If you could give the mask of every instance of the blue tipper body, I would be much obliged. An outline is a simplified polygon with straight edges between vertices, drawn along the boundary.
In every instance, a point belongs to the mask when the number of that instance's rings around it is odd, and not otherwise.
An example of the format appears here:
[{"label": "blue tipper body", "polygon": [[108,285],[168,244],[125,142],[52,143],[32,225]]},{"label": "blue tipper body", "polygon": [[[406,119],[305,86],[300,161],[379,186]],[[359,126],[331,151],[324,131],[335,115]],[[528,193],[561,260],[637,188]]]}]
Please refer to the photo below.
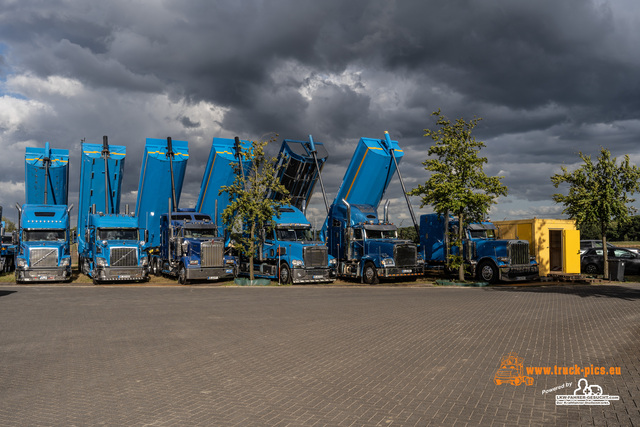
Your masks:
[{"label": "blue tipper body", "polygon": [[[328,252],[325,244],[313,238],[312,227],[303,212],[308,205],[316,183],[319,179],[322,168],[329,155],[321,142],[313,142],[311,135],[309,141],[284,140],[278,156],[277,171],[277,179],[288,191],[292,204],[279,207],[279,214],[272,218],[275,225],[275,229],[262,231],[261,245],[258,255],[254,261],[255,276],[281,280],[282,282],[303,283],[332,282],[336,277],[336,261]],[[249,273],[248,259],[241,262],[241,271],[244,275]],[[285,196],[281,194],[271,193],[266,196],[278,200]]]},{"label": "blue tipper body", "polygon": [[[68,205],[69,156],[69,151],[65,149],[50,149],[48,141],[44,148],[38,147],[27,147],[25,154],[25,186],[26,204]],[[49,164],[47,168],[45,165],[48,159]]]},{"label": "blue tipper body", "polygon": [[[169,200],[175,196],[174,206],[178,207],[189,155],[188,141],[172,140],[173,156],[171,163],[168,148],[168,143],[166,139],[147,138],[142,162],[135,213],[141,229],[148,230],[149,239],[145,248],[152,250],[160,247],[160,216],[169,212]],[[173,192],[172,185],[171,169],[173,169]]]},{"label": "blue tipper body", "polygon": [[68,150],[52,149],[47,141],[44,148],[36,147],[27,147],[25,154],[25,199],[27,203],[18,208],[19,213],[18,230],[14,239],[17,243],[15,257],[15,275],[17,283],[32,281],[67,281],[71,279],[71,263],[70,252],[71,236],[69,218],[71,207],[67,206],[68,194],[69,158]]},{"label": "blue tipper body", "polygon": [[80,270],[93,279],[94,283],[127,280],[142,281],[148,279],[148,259],[144,251],[137,219],[127,214],[120,214],[121,185],[126,157],[126,146],[108,145],[106,136],[102,144],[82,143],[78,224],[78,250]]},{"label": "blue tipper body", "polygon": [[386,132],[384,139],[361,138],[345,174],[322,230],[322,235],[329,249],[329,253],[338,259],[338,277],[360,278],[367,283],[374,283],[379,278],[415,277],[424,274],[424,263],[422,257],[418,254],[416,245],[411,242],[397,239],[397,226],[388,222],[385,205],[385,217],[380,221],[377,211],[384,194],[396,171],[396,163],[400,162],[404,154],[397,141],[391,140]]},{"label": "blue tipper body", "polygon": [[[502,281],[520,281],[536,279],[540,272],[535,258],[531,257],[529,251],[529,242],[525,240],[506,240],[496,239],[495,234],[496,227],[489,221],[483,221],[464,224],[462,254],[458,246],[452,245],[447,249],[450,255],[462,255],[468,271],[472,277],[482,281],[491,282]],[[447,257],[447,251],[445,235],[445,217],[436,213],[421,215],[420,220],[420,248],[428,268],[442,268],[446,265]],[[450,215],[448,222],[448,226],[452,234],[457,235],[459,221]]]},{"label": "blue tipper body", "polygon": [[[209,214],[216,224],[218,228],[218,234],[225,237],[225,244],[229,243],[228,234],[222,220],[222,214],[229,203],[229,195],[226,193],[219,194],[220,187],[232,185],[236,176],[234,165],[239,164],[234,149],[234,139],[222,138],[213,138],[212,144],[207,164],[204,172],[199,195],[195,209],[196,212]],[[243,169],[245,174],[250,170],[251,162],[243,159]],[[245,150],[250,147],[250,142],[246,141],[240,141],[242,148]]]}]

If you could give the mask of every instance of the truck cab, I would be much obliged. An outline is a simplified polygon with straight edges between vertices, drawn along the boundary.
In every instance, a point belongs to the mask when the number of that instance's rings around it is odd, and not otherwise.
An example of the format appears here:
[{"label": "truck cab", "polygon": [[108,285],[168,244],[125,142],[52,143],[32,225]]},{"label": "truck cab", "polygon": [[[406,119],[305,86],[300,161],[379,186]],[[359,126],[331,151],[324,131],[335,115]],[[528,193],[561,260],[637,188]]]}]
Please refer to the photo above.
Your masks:
[{"label": "truck cab", "polygon": [[[336,277],[336,259],[329,255],[326,245],[322,242],[314,239],[310,223],[301,211],[292,205],[279,207],[279,216],[272,217],[275,227],[270,230],[261,230],[261,244],[256,261],[254,273],[256,277],[277,278],[283,283],[310,283],[333,282]],[[246,261],[241,263],[242,272],[248,273],[250,265]]]},{"label": "truck cab", "polygon": [[[493,283],[499,281],[518,281],[533,280],[538,277],[538,264],[529,252],[529,242],[525,240],[508,240],[496,239],[496,226],[487,220],[464,225],[462,256],[470,271],[471,276],[483,281]],[[443,216],[434,213],[422,215],[420,219],[420,249],[427,265],[431,267],[442,268],[447,264],[447,249],[451,255],[460,255],[460,248],[450,244],[448,250],[445,238],[445,222]],[[449,231],[456,235],[460,223],[451,215],[448,222]]]},{"label": "truck cab", "polygon": [[71,265],[70,246],[72,238],[69,225],[69,208],[65,205],[37,205],[25,204],[20,209],[18,205],[19,217],[19,229],[14,234],[14,241],[17,245],[15,257],[15,275],[17,283],[36,281],[71,281]]},{"label": "truck cab", "polygon": [[352,205],[343,200],[343,204],[331,206],[331,221],[326,230],[327,245],[335,256],[340,260],[338,275],[350,278],[360,278],[364,283],[373,284],[380,278],[396,278],[421,276],[423,272],[424,261],[413,242],[399,239],[397,227],[386,219],[380,221],[373,206],[360,204]]},{"label": "truck cab", "polygon": [[149,266],[147,254],[142,250],[145,240],[140,234],[137,219],[128,215],[92,213],[87,216],[87,224],[84,228],[83,248],[79,253],[79,265],[82,272],[92,278],[94,283],[118,281],[146,281],[149,277]]},{"label": "truck cab", "polygon": [[160,220],[160,234],[161,240],[159,253],[152,255],[152,263],[155,273],[177,277],[180,284],[187,284],[192,280],[217,280],[236,277],[236,257],[225,253],[224,237],[218,237],[218,230],[210,215],[199,213],[189,209],[181,209],[176,212],[162,214]]}]

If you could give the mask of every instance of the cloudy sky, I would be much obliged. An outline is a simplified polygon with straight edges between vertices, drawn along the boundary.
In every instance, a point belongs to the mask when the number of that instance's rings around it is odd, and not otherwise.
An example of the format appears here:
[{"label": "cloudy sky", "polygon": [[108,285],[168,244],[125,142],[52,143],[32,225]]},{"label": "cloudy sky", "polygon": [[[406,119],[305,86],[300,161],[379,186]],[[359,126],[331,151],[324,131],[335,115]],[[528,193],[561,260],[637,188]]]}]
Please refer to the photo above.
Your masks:
[{"label": "cloudy sky", "polygon": [[[194,207],[213,136],[255,139],[274,131],[282,138],[307,139],[309,134],[327,146],[330,157],[323,174],[329,197],[332,201],[359,137],[382,138],[386,129],[407,153],[400,167],[409,189],[428,179],[422,165],[432,141],[424,136],[424,128],[435,128],[431,113],[439,108],[449,119],[482,117],[475,136],[486,143],[487,174],[503,176],[510,193],[493,208],[491,218],[561,217],[561,208],[550,199],[555,190],[548,179],[563,165],[575,164],[578,150],[596,157],[602,145],[619,157],[628,153],[635,164],[640,163],[640,7],[638,0],[486,0],[482,1],[378,0],[168,1],[0,0],[0,202],[9,218],[16,220],[15,202],[24,203],[24,152],[26,146],[43,146],[45,142],[71,151],[70,202],[78,204],[80,141],[99,143],[108,134],[110,143],[128,147],[122,201],[134,208],[145,137],[189,140],[190,154],[181,207]],[[392,200],[391,216],[398,225],[410,226],[410,218],[396,178],[385,195]],[[321,194],[315,194],[310,212],[312,223],[325,220]]]}]

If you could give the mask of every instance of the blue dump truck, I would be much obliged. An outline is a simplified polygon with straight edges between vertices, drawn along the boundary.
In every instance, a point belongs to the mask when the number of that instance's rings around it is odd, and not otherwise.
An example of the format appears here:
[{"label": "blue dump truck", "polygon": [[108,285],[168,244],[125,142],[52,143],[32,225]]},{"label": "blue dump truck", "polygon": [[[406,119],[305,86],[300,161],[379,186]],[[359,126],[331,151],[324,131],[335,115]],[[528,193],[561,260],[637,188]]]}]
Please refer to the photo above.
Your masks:
[{"label": "blue dump truck", "polygon": [[27,146],[25,156],[25,194],[26,202],[23,206],[17,205],[18,213],[18,230],[14,234],[14,242],[16,246],[15,263],[15,273],[16,283],[35,281],[71,281],[71,264],[70,247],[73,237],[70,228],[69,214],[73,206],[67,206],[68,197],[69,155],[68,150],[52,149],[47,141],[44,148]]},{"label": "blue dump truck", "polygon": [[[284,140],[281,147],[276,168],[278,180],[287,190],[293,204],[280,207],[278,215],[273,216],[274,227],[270,230],[264,229],[258,231],[259,239],[258,253],[254,258],[254,276],[262,278],[276,279],[283,283],[308,283],[331,282],[336,279],[335,260],[328,253],[326,245],[314,238],[311,225],[303,212],[309,203],[315,184],[320,178],[321,169],[327,158],[327,153],[322,143],[314,143],[312,138],[308,141]],[[240,274],[248,276],[250,267],[249,259],[241,256],[240,265]],[[238,139],[233,148],[237,161],[240,144]],[[264,195],[277,200],[285,195],[273,193]],[[234,173],[230,157],[226,167],[229,173]],[[243,164],[243,170],[249,169]]]},{"label": "blue dump truck", "polygon": [[102,145],[87,143],[82,143],[78,226],[78,262],[80,271],[93,279],[93,283],[120,281],[146,281],[149,276],[148,258],[143,248],[145,238],[140,235],[137,219],[130,215],[127,208],[124,214],[120,214],[121,185],[126,155],[126,146],[108,145],[108,138],[104,136]]},{"label": "blue dump truck", "polygon": [[[536,280],[539,274],[538,265],[534,257],[530,256],[528,240],[496,240],[495,233],[496,228],[491,222],[483,221],[464,225],[463,236],[462,257],[472,277],[485,282]],[[445,229],[449,228],[450,234],[457,235],[459,225],[458,221],[451,215],[447,222],[445,216],[434,213],[422,215],[420,219],[420,249],[428,268],[445,269],[448,254],[455,255],[460,255],[460,248],[454,245],[450,245],[445,235]]]},{"label": "blue dump truck", "polygon": [[[279,214],[272,218],[275,225],[273,230],[260,230],[261,243],[254,266],[256,276],[279,280],[282,283],[309,283],[332,282],[336,280],[336,259],[329,255],[326,245],[314,236],[311,224],[304,214],[310,201],[316,183],[321,180],[321,171],[329,155],[321,142],[314,142],[310,134],[309,141],[290,140],[284,139],[278,156],[276,168],[278,181],[288,192],[291,204],[279,207]],[[278,200],[284,198],[283,194],[271,193],[266,196]],[[248,274],[249,267],[248,262],[242,262],[241,271]]]},{"label": "blue dump truck", "polygon": [[384,139],[361,138],[345,174],[341,185],[324,224],[322,232],[330,252],[338,261],[338,277],[359,279],[366,284],[376,283],[379,278],[415,278],[424,274],[424,259],[419,255],[417,247],[413,242],[398,239],[398,228],[388,220],[388,202],[384,208],[384,218],[380,220],[377,213],[378,207],[404,153],[400,148],[397,141],[392,141],[386,131]]},{"label": "blue dump truck", "polygon": [[186,284],[192,280],[217,280],[234,277],[235,271],[235,258],[225,254],[223,237],[218,237],[216,224],[209,213],[198,212],[194,209],[182,209],[178,208],[188,157],[188,143],[184,141],[156,139],[148,138],[146,142],[141,171],[136,209],[140,228],[147,230],[148,238],[146,249],[150,257],[151,270],[158,275],[162,274],[177,278],[180,284]]}]

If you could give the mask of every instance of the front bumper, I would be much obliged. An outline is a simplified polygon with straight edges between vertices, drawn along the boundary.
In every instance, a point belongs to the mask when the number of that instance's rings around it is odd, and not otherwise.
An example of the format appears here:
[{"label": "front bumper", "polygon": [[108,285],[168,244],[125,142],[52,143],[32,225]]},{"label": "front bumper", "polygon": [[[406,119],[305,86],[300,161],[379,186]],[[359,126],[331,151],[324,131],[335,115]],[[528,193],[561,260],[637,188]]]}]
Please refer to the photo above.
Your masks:
[{"label": "front bumper", "polygon": [[148,277],[148,269],[145,267],[98,267],[96,273],[97,280],[104,281],[125,281],[146,280]]},{"label": "front bumper", "polygon": [[505,281],[529,281],[537,279],[539,276],[539,269],[537,265],[533,266],[527,265],[522,266],[499,266],[499,279]]},{"label": "front bumper", "polygon": [[291,271],[293,283],[312,283],[331,282],[335,281],[337,275],[335,269],[329,268],[311,268],[307,269],[303,268],[293,268]]},{"label": "front bumper", "polygon": [[216,280],[234,277],[234,270],[233,266],[227,266],[223,267],[186,267],[186,280]]},{"label": "front bumper", "polygon": [[420,276],[424,274],[424,266],[411,266],[409,267],[383,267],[377,269],[377,273],[378,277],[385,278],[405,277]]},{"label": "front bumper", "polygon": [[17,281],[28,282],[45,282],[66,281],[71,278],[71,266],[66,267],[60,267],[38,268],[39,269],[31,268],[17,267],[15,273]]}]

